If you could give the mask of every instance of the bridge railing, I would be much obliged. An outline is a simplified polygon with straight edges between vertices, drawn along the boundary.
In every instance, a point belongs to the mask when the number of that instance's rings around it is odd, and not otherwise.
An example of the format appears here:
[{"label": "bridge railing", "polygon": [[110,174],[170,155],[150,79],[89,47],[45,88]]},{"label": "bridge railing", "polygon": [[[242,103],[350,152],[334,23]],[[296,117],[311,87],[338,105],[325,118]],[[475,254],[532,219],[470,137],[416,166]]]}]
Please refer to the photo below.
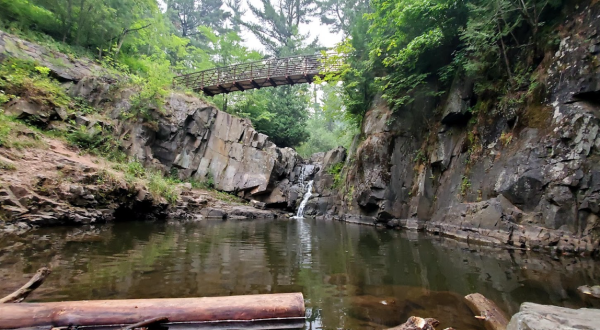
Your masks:
[{"label": "bridge railing", "polygon": [[241,81],[251,81],[276,77],[286,77],[298,75],[318,75],[323,72],[334,72],[339,69],[339,65],[324,67],[322,61],[324,55],[305,55],[270,59],[259,61],[239,64],[226,67],[220,67],[189,74],[179,76],[174,79],[174,83],[180,85],[196,90],[202,90],[206,87],[217,86],[228,83],[233,83]]}]

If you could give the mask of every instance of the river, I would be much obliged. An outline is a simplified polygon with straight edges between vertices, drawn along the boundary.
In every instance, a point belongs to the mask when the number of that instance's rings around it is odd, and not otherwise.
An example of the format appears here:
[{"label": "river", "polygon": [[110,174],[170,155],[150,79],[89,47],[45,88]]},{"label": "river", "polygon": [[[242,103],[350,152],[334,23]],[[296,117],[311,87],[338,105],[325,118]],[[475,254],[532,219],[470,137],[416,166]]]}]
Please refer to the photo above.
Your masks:
[{"label": "river", "polygon": [[291,292],[304,292],[307,309],[306,329],[381,329],[403,323],[409,316],[434,317],[442,322],[442,328],[452,326],[458,329],[483,329],[462,301],[462,296],[478,291],[493,300],[509,314],[515,313],[522,302],[528,301],[577,308],[587,306],[575,289],[580,285],[600,283],[600,266],[592,258],[554,257],[531,252],[509,251],[469,245],[440,237],[330,221],[319,221],[312,219],[294,219],[290,220],[212,221],[160,223],[156,222],[127,222],[88,228],[42,228],[19,236],[6,234],[0,237],[0,297],[21,285],[41,266],[50,265],[54,272],[43,285],[31,295],[28,301],[215,296]]}]

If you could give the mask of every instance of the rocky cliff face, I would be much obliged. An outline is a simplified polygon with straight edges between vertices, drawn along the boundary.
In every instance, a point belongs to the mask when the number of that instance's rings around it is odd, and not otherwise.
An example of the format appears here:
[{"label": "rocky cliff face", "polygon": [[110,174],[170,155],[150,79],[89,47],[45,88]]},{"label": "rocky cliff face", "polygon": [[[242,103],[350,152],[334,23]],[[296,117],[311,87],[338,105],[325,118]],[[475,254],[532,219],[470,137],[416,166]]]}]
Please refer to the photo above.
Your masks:
[{"label": "rocky cliff face", "polygon": [[[412,226],[468,240],[530,248],[552,247],[564,251],[598,251],[600,240],[600,163],[600,19],[600,6],[594,5],[590,8],[580,8],[566,20],[560,31],[560,49],[554,54],[547,54],[538,71],[546,88],[541,104],[529,104],[522,116],[497,116],[473,128],[466,125],[470,117],[469,107],[475,103],[472,81],[458,76],[444,99],[423,96],[416,99],[411,105],[392,113],[381,100],[376,100],[363,121],[362,139],[347,156],[324,162],[323,168],[332,168],[336,162],[345,162],[344,183],[333,190],[330,174],[321,173],[316,176],[321,179],[315,186],[317,196],[311,200],[310,214],[366,223],[382,223],[392,226]],[[473,130],[482,138],[474,142]]]},{"label": "rocky cliff face", "polygon": [[26,118],[34,116],[50,127],[64,128],[64,121],[72,120],[78,125],[84,125],[90,130],[98,124],[118,137],[127,154],[150,166],[178,176],[182,179],[194,178],[201,181],[211,181],[218,190],[237,194],[241,197],[262,201],[269,205],[288,206],[293,207],[298,194],[294,191],[303,185],[294,185],[299,179],[301,159],[293,149],[276,147],[266,135],[256,132],[249,120],[238,118],[219,110],[196,97],[174,92],[168,96],[162,110],[150,109],[150,118],[135,118],[125,119],[133,110],[130,97],[137,92],[135,88],[122,88],[116,87],[124,78],[109,72],[91,61],[72,59],[65,55],[15,37],[0,31],[0,60],[11,56],[35,61],[51,69],[52,76],[61,81],[71,96],[83,98],[91,105],[102,110],[106,116],[101,118],[79,114],[67,114],[63,109],[43,109],[33,101],[17,100],[6,105],[6,113]]}]

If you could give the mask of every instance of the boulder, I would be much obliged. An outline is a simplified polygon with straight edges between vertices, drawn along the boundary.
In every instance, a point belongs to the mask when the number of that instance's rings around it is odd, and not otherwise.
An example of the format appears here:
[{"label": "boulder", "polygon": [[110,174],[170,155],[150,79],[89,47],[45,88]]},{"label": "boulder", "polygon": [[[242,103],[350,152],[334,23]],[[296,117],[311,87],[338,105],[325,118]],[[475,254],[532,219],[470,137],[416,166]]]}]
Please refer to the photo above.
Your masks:
[{"label": "boulder", "polygon": [[34,117],[38,120],[43,122],[47,122],[50,118],[49,112],[44,110],[42,105],[29,101],[25,99],[16,99],[11,101],[5,105],[5,114],[16,117],[20,119],[24,119]]},{"label": "boulder", "polygon": [[586,329],[591,330],[596,329],[600,329],[600,310],[584,308],[578,309],[573,309],[561,307],[536,304],[532,303],[523,303],[519,309],[521,310],[512,317],[507,327],[507,330],[559,330]]}]

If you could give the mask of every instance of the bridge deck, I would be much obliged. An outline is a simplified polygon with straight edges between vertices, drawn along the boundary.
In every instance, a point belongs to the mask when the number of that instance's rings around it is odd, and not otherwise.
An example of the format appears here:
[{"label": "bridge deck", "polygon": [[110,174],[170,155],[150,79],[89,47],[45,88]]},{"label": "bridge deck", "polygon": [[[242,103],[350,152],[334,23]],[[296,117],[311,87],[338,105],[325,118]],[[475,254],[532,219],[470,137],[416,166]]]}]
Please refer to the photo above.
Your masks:
[{"label": "bridge deck", "polygon": [[197,91],[201,91],[210,96],[225,93],[285,85],[291,85],[303,83],[311,83],[315,77],[323,77],[325,72],[335,72],[339,69],[339,65],[335,65],[325,68],[322,63],[323,55],[305,55],[283,58],[278,58],[211,69],[176,77],[174,83]]}]

